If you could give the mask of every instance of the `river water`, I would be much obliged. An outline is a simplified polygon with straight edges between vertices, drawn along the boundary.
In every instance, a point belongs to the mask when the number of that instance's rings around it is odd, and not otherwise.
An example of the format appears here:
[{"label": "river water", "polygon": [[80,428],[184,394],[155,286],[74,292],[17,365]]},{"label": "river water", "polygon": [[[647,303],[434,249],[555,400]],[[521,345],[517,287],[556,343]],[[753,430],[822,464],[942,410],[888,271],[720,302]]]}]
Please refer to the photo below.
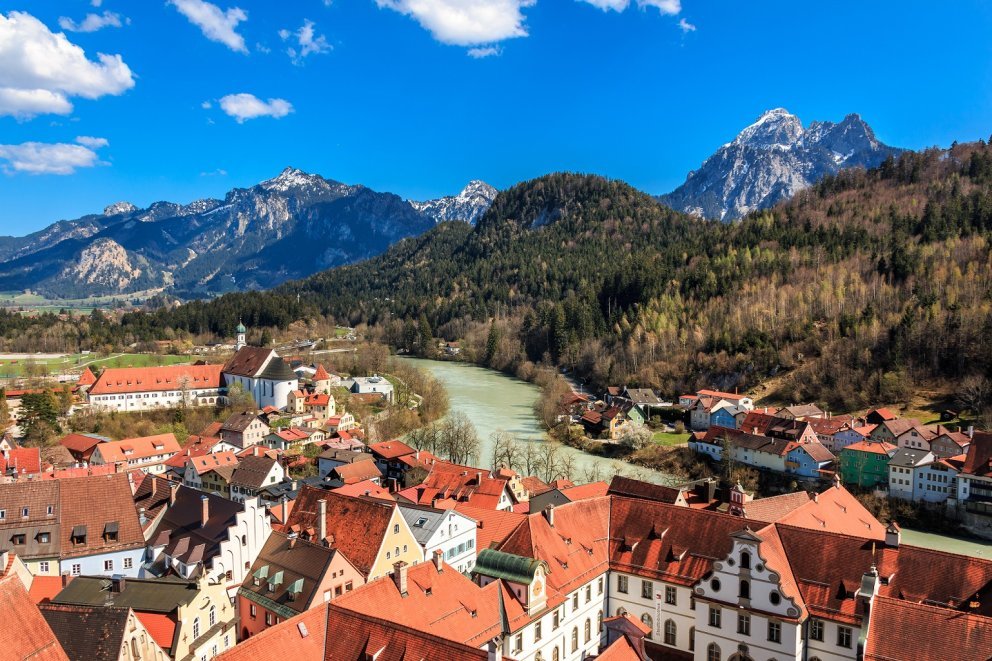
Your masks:
[{"label": "river water", "polygon": [[[432,373],[445,387],[449,396],[450,410],[465,413],[475,426],[481,442],[481,455],[476,464],[487,467],[491,462],[492,445],[491,434],[500,431],[508,432],[519,441],[529,443],[548,443],[533,410],[533,406],[541,391],[534,385],[492,370],[465,363],[398,357]],[[653,482],[672,484],[672,479],[663,473],[591,455],[563,445],[560,452],[573,456],[574,466],[572,479],[578,482],[588,481],[588,477],[609,480],[617,470],[628,476]],[[973,556],[992,559],[992,543],[933,534],[903,528],[902,540],[907,544]]]},{"label": "river water", "polygon": [[[481,447],[477,465],[487,467],[491,464],[493,444],[491,435],[496,432],[506,432],[522,443],[544,444],[548,442],[532,408],[540,393],[539,388],[532,384],[492,370],[461,362],[441,361],[404,357],[397,358],[427,370],[445,386],[448,394],[451,412],[459,411],[465,414],[477,430]],[[570,456],[573,462],[572,480],[585,483],[590,478],[608,480],[618,471],[627,476],[658,483],[672,483],[671,479],[663,473],[592,455],[567,446],[560,446],[560,454]]]}]

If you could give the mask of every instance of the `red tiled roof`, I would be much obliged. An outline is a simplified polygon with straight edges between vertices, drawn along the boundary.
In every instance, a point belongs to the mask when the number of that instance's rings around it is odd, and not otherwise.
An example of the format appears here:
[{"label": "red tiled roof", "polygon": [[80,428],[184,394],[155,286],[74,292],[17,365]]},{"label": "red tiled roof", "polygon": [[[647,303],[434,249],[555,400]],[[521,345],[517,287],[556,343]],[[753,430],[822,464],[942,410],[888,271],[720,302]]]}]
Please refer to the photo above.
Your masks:
[{"label": "red tiled roof", "polygon": [[597,497],[605,496],[610,486],[604,481],[600,481],[579,486],[569,487],[562,490],[562,494],[570,501],[574,501]]},{"label": "red tiled roof", "polygon": [[[439,461],[431,466],[431,472],[421,485],[404,491],[404,496],[419,504],[431,505],[440,500],[451,500],[455,502],[469,502],[478,507],[496,509],[505,490],[508,480],[489,477],[488,471],[482,469]],[[409,493],[415,494],[412,498]]]},{"label": "red tiled roof", "polygon": [[41,472],[41,453],[39,448],[17,447],[8,451],[6,459],[6,466],[7,470],[15,470],[19,474],[36,474]]},{"label": "red tiled roof", "polygon": [[[335,493],[347,496],[357,497],[364,496],[391,501],[395,501],[395,498],[390,494],[389,490],[371,481],[366,480],[346,485],[332,490]],[[370,462],[360,462],[363,463],[372,463]]]},{"label": "red tiled roof", "polygon": [[32,581],[29,593],[32,602],[38,604],[49,601],[63,589],[62,576],[35,576]]},{"label": "red tiled roof", "polygon": [[80,386],[86,386],[94,384],[96,381],[96,377],[89,367],[86,367],[80,376],[76,383]]},{"label": "red tiled roof", "polygon": [[138,437],[103,443],[99,446],[94,454],[98,452],[104,463],[114,463],[121,462],[126,463],[130,460],[145,459],[158,455],[166,454],[170,456],[179,453],[181,449],[173,433],[169,433],[143,437]]},{"label": "red tiled roof", "polygon": [[750,523],[742,518],[716,512],[692,509],[665,503],[612,496],[610,508],[610,564],[613,569],[687,586],[691,586],[710,571],[713,562],[726,556],[732,548],[731,533],[740,531]]},{"label": "red tiled roof", "polygon": [[987,661],[992,655],[992,618],[908,601],[879,596],[875,598],[871,613],[871,634],[867,642],[864,657],[865,661],[943,661],[952,657],[956,661]]},{"label": "red tiled roof", "polygon": [[358,461],[353,463],[340,465],[332,469],[332,473],[336,474],[346,485],[381,478],[382,474],[376,465],[374,461]]},{"label": "red tiled roof", "polygon": [[327,607],[323,606],[306,611],[279,624],[268,628],[215,657],[219,661],[285,661],[290,658],[298,661],[323,660],[325,656],[325,642],[327,638]]},{"label": "red tiled roof", "polygon": [[63,650],[54,633],[32,600],[18,577],[12,574],[0,578],[0,619],[4,624],[0,638],[0,649],[5,659],[30,659],[34,661],[68,661],[68,657]]},{"label": "red tiled roof", "polygon": [[842,452],[846,450],[853,451],[866,452],[876,454],[889,454],[898,449],[895,445],[885,442],[862,441],[857,443],[852,444],[845,447]]},{"label": "red tiled roof", "polygon": [[552,490],[552,487],[535,476],[529,476],[521,478],[521,483],[531,497],[545,493]]},{"label": "red tiled roof", "polygon": [[481,588],[469,578],[444,563],[439,573],[433,561],[407,567],[408,576],[407,595],[401,595],[392,575],[382,577],[334,600],[335,606],[385,620],[429,634],[477,647],[500,633],[499,601],[497,593],[500,588],[499,583],[491,583]]},{"label": "red tiled roof", "polygon": [[[142,548],[145,540],[139,522],[127,473],[117,473],[109,475],[67,479],[58,481],[61,512],[61,557],[66,558]],[[72,540],[73,530],[81,526],[86,526],[86,540],[84,544],[74,544]],[[116,540],[109,539],[105,533],[106,525],[114,523],[118,526]]]},{"label": "red tiled roof", "polygon": [[[373,658],[377,661],[418,661],[422,660],[467,661],[487,661],[486,651],[383,620],[337,607],[329,603],[325,659],[337,661],[366,661]],[[329,635],[332,630],[336,635]]]},{"label": "red tiled roof", "polygon": [[502,551],[547,562],[551,570],[547,576],[547,589],[548,607],[553,608],[564,601],[567,594],[608,569],[610,538],[610,497],[601,497],[567,503],[553,509],[554,527],[550,525],[544,513],[529,514],[520,526],[516,528],[498,548]]},{"label": "red tiled roof", "polygon": [[206,454],[189,458],[188,460],[192,465],[197,474],[202,474],[223,466],[233,466],[238,464],[239,460],[232,451],[221,452]]},{"label": "red tiled roof", "polygon": [[729,400],[732,401],[738,401],[747,397],[747,395],[710,390],[701,390],[696,394],[701,397],[709,397]]},{"label": "red tiled roof", "polygon": [[992,474],[992,433],[988,432],[975,432],[971,443],[968,448],[967,455],[962,472],[978,476],[986,476]]},{"label": "red tiled roof", "polygon": [[327,504],[326,529],[330,546],[341,551],[363,575],[368,576],[374,565],[384,538],[390,529],[389,524],[397,504],[370,499],[350,497],[304,485],[298,495],[286,526],[287,531],[295,528],[318,530],[319,500],[325,500]]},{"label": "red tiled roof", "polygon": [[368,447],[369,451],[385,459],[394,459],[404,455],[413,454],[416,450],[400,440],[388,440],[370,444]]},{"label": "red tiled roof", "polygon": [[453,508],[458,512],[476,521],[477,526],[476,535],[476,546],[479,551],[500,544],[524,521],[526,513],[479,508],[466,503],[457,503]]},{"label": "red tiled roof", "polygon": [[75,453],[83,454],[88,452],[105,439],[83,434],[71,433],[62,438],[59,442],[62,446]]},{"label": "red tiled roof", "polygon": [[89,395],[100,395],[160,391],[175,391],[184,386],[191,390],[219,388],[222,380],[221,373],[222,365],[180,365],[174,366],[131,368],[109,368],[103,371],[99,378],[89,391]]},{"label": "red tiled roof", "polygon": [[135,611],[135,614],[155,642],[165,650],[170,650],[174,644],[175,632],[177,626],[176,622],[167,614],[152,613],[148,612]]},{"label": "red tiled roof", "polygon": [[318,363],[316,370],[312,378],[315,381],[319,381],[330,380],[331,377],[322,364]]}]

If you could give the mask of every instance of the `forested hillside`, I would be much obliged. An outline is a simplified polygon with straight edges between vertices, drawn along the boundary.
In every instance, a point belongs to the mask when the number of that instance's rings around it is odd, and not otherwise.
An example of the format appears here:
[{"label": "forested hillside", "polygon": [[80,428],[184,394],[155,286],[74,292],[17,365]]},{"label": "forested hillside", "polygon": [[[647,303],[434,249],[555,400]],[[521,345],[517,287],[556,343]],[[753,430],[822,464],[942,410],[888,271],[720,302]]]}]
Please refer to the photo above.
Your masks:
[{"label": "forested hillside", "polygon": [[594,383],[648,384],[669,393],[705,385],[748,388],[775,375],[782,400],[814,399],[840,409],[904,400],[914,387],[925,384],[953,391],[960,382],[988,377],[992,363],[992,149],[980,143],[905,155],[870,172],[851,170],[829,178],[788,202],[730,225],[698,220],[672,211],[623,183],[592,176],[556,174],[521,184],[500,194],[476,227],[445,223],[419,237],[402,241],[379,258],[322,273],[263,294],[232,295],[149,314],[126,315],[122,331],[132,338],[207,332],[227,333],[241,316],[250,326],[283,326],[308,316],[329,315],[348,325],[367,324],[396,346],[422,351],[424,331],[462,343],[469,358],[526,376],[541,360],[572,367]]}]

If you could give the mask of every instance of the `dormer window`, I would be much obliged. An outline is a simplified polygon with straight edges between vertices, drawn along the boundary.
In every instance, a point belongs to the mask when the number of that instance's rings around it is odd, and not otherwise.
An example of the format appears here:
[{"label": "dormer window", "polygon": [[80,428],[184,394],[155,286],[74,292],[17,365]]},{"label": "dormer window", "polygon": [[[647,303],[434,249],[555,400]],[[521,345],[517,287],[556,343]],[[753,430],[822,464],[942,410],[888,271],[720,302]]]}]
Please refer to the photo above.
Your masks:
[{"label": "dormer window", "polygon": [[73,527],[70,540],[75,545],[85,545],[87,537],[87,529],[85,525],[78,525]]},{"label": "dormer window", "polygon": [[115,521],[116,522],[109,522],[105,525],[104,532],[104,537],[105,541],[110,542],[114,542],[118,541],[119,524]]}]

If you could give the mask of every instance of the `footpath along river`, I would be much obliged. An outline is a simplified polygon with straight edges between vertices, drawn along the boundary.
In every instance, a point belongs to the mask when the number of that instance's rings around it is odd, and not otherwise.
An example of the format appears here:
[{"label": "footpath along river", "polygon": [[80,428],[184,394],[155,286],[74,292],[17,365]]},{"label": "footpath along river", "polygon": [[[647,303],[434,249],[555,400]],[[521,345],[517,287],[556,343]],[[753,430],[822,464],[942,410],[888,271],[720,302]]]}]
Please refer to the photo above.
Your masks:
[{"label": "footpath along river", "polygon": [[[400,359],[430,371],[445,387],[449,396],[450,410],[464,413],[475,425],[481,444],[479,466],[488,466],[492,448],[491,434],[498,431],[508,432],[519,441],[530,443],[548,443],[532,409],[540,391],[536,386],[496,371],[464,363],[401,357]],[[664,473],[594,456],[563,445],[561,451],[574,457],[574,481],[582,482],[589,473],[598,467],[599,479],[609,480],[619,465],[625,475],[658,483],[672,484],[673,480]],[[973,556],[992,559],[992,543],[903,529],[903,541],[909,544]]]}]

